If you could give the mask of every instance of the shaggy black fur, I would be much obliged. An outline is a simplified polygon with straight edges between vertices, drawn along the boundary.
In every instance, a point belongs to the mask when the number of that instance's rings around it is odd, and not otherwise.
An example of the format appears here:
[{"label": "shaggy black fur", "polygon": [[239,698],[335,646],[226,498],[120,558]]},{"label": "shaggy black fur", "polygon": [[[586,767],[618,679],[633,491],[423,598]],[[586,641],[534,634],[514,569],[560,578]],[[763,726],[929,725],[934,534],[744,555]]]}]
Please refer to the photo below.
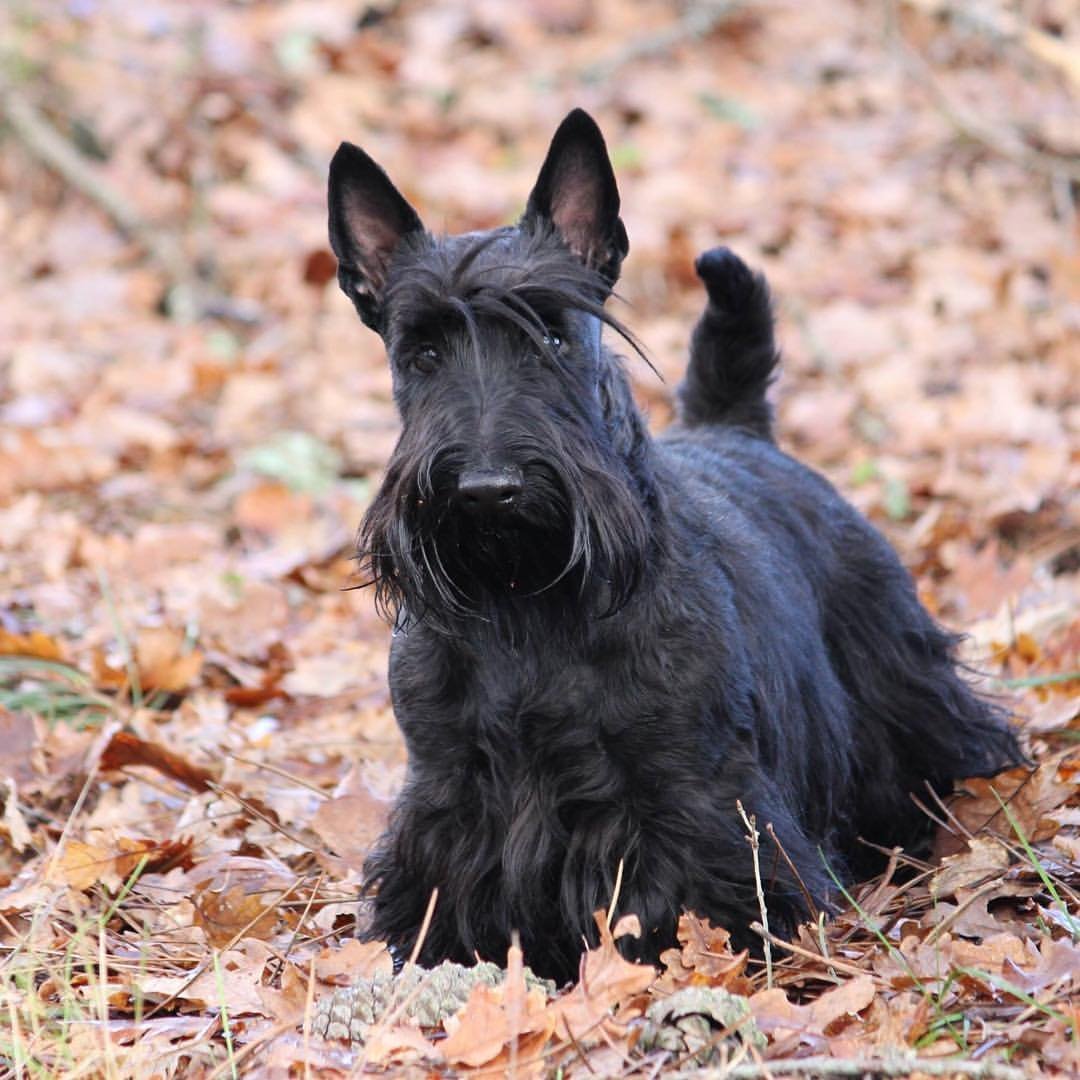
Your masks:
[{"label": "shaggy black fur", "polygon": [[562,980],[576,975],[582,943],[595,937],[592,912],[609,905],[622,862],[618,911],[637,913],[645,933],[629,949],[648,960],[672,943],[679,911],[695,910],[747,941],[747,925],[759,916],[750,851],[735,800],[781,841],[763,836],[762,866],[771,924],[786,932],[829,897],[825,860],[846,877],[867,870],[865,837],[879,845],[910,844],[925,831],[909,793],[996,771],[1020,758],[1007,724],[957,675],[954,638],[932,622],[888,544],[826,481],[775,447],[765,392],[777,363],[767,285],[726,248],[706,252],[696,266],[709,294],[680,393],[681,420],[658,439],[649,438],[620,361],[599,343],[604,323],[633,340],[602,307],[628,248],[615,183],[599,129],[577,110],[560,126],[520,224],[479,234],[434,238],[372,159],[344,143],[330,167],[330,226],[342,287],[386,343],[404,430],[363,526],[360,545],[382,607],[395,622],[389,685],[410,758],[405,790],[366,870],[375,905],[368,935],[411,950],[433,888],[440,896],[420,958],[503,961],[514,929],[534,970]]}]

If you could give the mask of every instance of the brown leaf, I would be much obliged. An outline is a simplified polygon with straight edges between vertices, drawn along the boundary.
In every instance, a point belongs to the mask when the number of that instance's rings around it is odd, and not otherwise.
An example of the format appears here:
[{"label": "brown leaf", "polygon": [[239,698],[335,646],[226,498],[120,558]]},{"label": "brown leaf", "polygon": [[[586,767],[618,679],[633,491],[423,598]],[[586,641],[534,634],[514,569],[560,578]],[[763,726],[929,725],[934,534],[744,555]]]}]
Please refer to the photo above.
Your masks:
[{"label": "brown leaf", "polygon": [[205,886],[197,890],[194,899],[196,925],[202,927],[212,945],[219,948],[228,946],[242,936],[245,940],[252,938],[269,940],[275,932],[278,920],[275,904],[262,894],[247,893],[241,884],[222,891],[217,891]]},{"label": "brown leaf", "polygon": [[1010,864],[1010,857],[1006,848],[997,840],[991,837],[974,837],[968,843],[967,850],[944,858],[941,867],[930,880],[929,887],[931,895],[937,899],[954,895],[957,889],[972,887],[992,877],[1000,877]]},{"label": "brown leaf", "polygon": [[261,985],[256,985],[256,991],[262,1004],[269,1010],[269,1015],[279,1024],[297,1025],[302,1022],[306,1011],[308,995],[308,973],[299,969],[296,965],[287,962],[282,971],[280,989]]},{"label": "brown leaf", "polygon": [[343,985],[349,984],[358,978],[369,977],[380,971],[390,972],[393,968],[393,958],[383,942],[362,942],[356,938],[348,938],[338,947],[328,947],[318,954],[316,961],[316,974],[320,981]]},{"label": "brown leaf", "polygon": [[595,1039],[602,1024],[608,1021],[615,1006],[641,992],[654,981],[657,972],[651,967],[632,963],[623,958],[607,925],[605,912],[597,912],[594,916],[600,931],[601,941],[597,949],[589,950],[583,958],[580,981],[570,993],[552,1003],[549,1009],[557,1021],[557,1033],[571,1035],[579,1041]]},{"label": "brown leaf", "polygon": [[112,736],[101,756],[100,767],[107,771],[134,765],[146,765],[171,778],[193,791],[211,790],[216,780],[216,774],[213,770],[192,764],[188,760],[158,744],[143,740],[127,732],[117,732]]},{"label": "brown leaf", "polygon": [[277,957],[263,942],[247,938],[235,947],[218,954],[216,967],[212,964],[193,980],[184,976],[152,976],[137,980],[143,995],[153,999],[176,996],[181,1000],[201,1008],[226,1006],[230,1016],[247,1015],[273,1016],[273,1006],[264,1003],[260,994],[266,964]]},{"label": "brown leaf", "polygon": [[238,526],[272,536],[282,532],[311,516],[315,504],[310,495],[294,492],[282,483],[269,481],[258,484],[242,493],[238,498],[233,509],[233,519]]},{"label": "brown leaf", "polygon": [[464,1007],[445,1024],[450,1036],[438,1047],[449,1062],[475,1067],[493,1062],[511,1042],[520,1042],[521,1036],[532,1036],[532,1042],[544,1043],[555,1028],[555,1017],[547,1005],[544,992],[538,988],[526,991],[520,948],[515,945],[508,950],[507,975],[503,983],[495,988],[477,983]]},{"label": "brown leaf", "polygon": [[64,661],[64,650],[61,642],[39,630],[34,630],[25,635],[9,632],[0,626],[0,655],[11,655],[58,661]]},{"label": "brown leaf", "polygon": [[360,869],[374,842],[386,827],[390,804],[366,791],[325,800],[318,808],[311,821],[312,828],[324,843],[352,869]]},{"label": "brown leaf", "polygon": [[761,1030],[773,1035],[775,1041],[791,1036],[822,1037],[841,1020],[855,1015],[868,1007],[874,999],[876,992],[875,980],[869,975],[855,977],[827,991],[808,1005],[802,1006],[789,1001],[784,991],[778,987],[756,993],[748,1000],[756,1022]]},{"label": "brown leaf", "polygon": [[1071,988],[1075,990],[1080,989],[1080,947],[1066,939],[1055,940],[1044,937],[1038,944],[1038,961],[1033,968],[1027,969],[1020,967],[1010,958],[1005,958],[1004,971],[1008,981],[1034,995],[1051,988],[1064,992]]},{"label": "brown leaf", "polygon": [[416,1027],[405,1024],[390,1026],[379,1024],[372,1028],[364,1044],[364,1060],[374,1065],[384,1065],[414,1061],[418,1058],[426,1060],[439,1060],[445,1044],[436,1045],[428,1041]]},{"label": "brown leaf", "polygon": [[168,841],[121,836],[112,841],[96,839],[93,843],[72,839],[67,842],[56,863],[59,876],[75,889],[86,890],[99,881],[115,884],[128,879],[141,866],[143,872],[165,872],[177,866],[186,867],[191,865],[192,839],[184,837]]},{"label": "brown leaf", "polygon": [[[1016,832],[1009,820],[1010,815],[1027,840],[1034,842],[1052,837],[1059,826],[1046,815],[1063,804],[1076,789],[1076,781],[1070,777],[1070,771],[1080,759],[1080,751],[1073,749],[1057,754],[1034,769],[1016,768],[988,779],[976,778],[963,781],[950,805],[951,811],[968,831],[975,834],[984,829],[1011,841],[1017,840]],[[1008,816],[1002,808],[1002,802],[1008,806]]]},{"label": "brown leaf", "polygon": [[35,774],[32,758],[33,753],[39,739],[34,721],[28,713],[17,713],[0,706],[0,778],[9,778],[19,785],[34,778]]},{"label": "brown leaf", "polygon": [[69,839],[59,857],[53,865],[58,876],[73,888],[84,891],[89,889],[106,875],[115,874],[115,860],[114,853],[100,845]]},{"label": "brown leaf", "polygon": [[749,954],[747,949],[735,955],[730,948],[730,935],[727,930],[713,926],[706,920],[690,914],[680,916],[678,936],[683,945],[682,956],[683,963],[714,985],[727,986],[744,972]]},{"label": "brown leaf", "polygon": [[[156,691],[178,693],[187,689],[201,674],[203,656],[198,650],[186,651],[184,634],[167,627],[154,627],[141,630],[135,645],[134,663],[140,690],[144,693]],[[131,672],[126,668],[114,668],[107,661],[100,649],[93,653],[93,674],[96,685],[109,689],[125,689],[131,684]]]}]

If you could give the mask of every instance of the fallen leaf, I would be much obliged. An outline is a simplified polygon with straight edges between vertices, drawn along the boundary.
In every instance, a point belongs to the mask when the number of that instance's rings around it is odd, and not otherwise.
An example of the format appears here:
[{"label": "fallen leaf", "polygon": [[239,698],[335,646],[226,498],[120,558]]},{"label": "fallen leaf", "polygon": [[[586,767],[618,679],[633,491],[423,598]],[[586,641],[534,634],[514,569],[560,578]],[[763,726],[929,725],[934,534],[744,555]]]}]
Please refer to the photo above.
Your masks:
[{"label": "fallen leaf", "polygon": [[756,1023],[761,1030],[772,1035],[775,1042],[794,1035],[812,1041],[829,1033],[829,1029],[846,1018],[851,1018],[864,1010],[873,1002],[876,992],[876,981],[868,975],[854,977],[828,990],[808,1005],[798,1005],[789,1001],[784,991],[778,987],[758,992],[750,997],[749,1002]]},{"label": "fallen leaf", "polygon": [[570,993],[556,1000],[549,1008],[557,1023],[557,1034],[587,1042],[600,1037],[600,1027],[611,1019],[611,1011],[619,1003],[646,989],[655,980],[656,972],[652,967],[632,963],[623,958],[607,925],[605,912],[597,912],[594,917],[599,928],[601,941],[598,948],[589,950],[582,959],[580,980]]},{"label": "fallen leaf", "polygon": [[173,779],[193,791],[211,790],[216,780],[216,774],[213,770],[193,764],[183,757],[158,744],[147,741],[127,732],[118,731],[110,739],[101,755],[100,766],[103,770],[116,770],[135,765],[146,765]]},{"label": "fallen leaf", "polygon": [[35,723],[29,713],[18,713],[0,706],[0,778],[6,778],[15,783],[21,784],[34,778],[33,755],[38,739]]},{"label": "fallen leaf", "polygon": [[380,971],[392,971],[393,959],[385,944],[381,942],[363,942],[355,938],[349,938],[337,947],[328,947],[318,954],[316,961],[316,974],[320,981],[341,985],[349,984],[359,978],[369,977]]},{"label": "fallen leaf", "polygon": [[[951,811],[965,829],[974,834],[985,829],[1012,842],[1017,840],[1016,830],[1010,822],[1010,816],[1028,842],[1035,842],[1053,837],[1059,825],[1047,815],[1063,803],[1076,789],[1076,781],[1059,781],[1059,772],[1068,769],[1070,760],[1080,760],[1080,751],[1073,749],[1057,754],[1034,769],[1016,768],[987,779],[975,778],[963,781],[950,804]],[[1008,815],[1002,808],[1002,802],[1008,806]]]},{"label": "fallen leaf", "polygon": [[60,641],[39,630],[34,630],[26,634],[12,633],[0,626],[0,655],[28,657],[56,661],[64,661],[64,649]]},{"label": "fallen leaf", "polygon": [[[143,628],[136,641],[133,661],[140,691],[144,693],[157,692],[178,693],[190,687],[198,677],[202,669],[203,655],[197,650],[187,650],[184,634],[166,627]],[[132,672],[126,668],[115,668],[108,663],[100,649],[95,651],[93,659],[93,675],[96,684],[102,688],[120,690],[129,688],[132,681]]]},{"label": "fallen leaf", "polygon": [[246,893],[242,884],[220,891],[205,887],[199,888],[193,898],[196,924],[202,928],[211,944],[218,948],[229,946],[241,937],[270,940],[276,930],[278,919],[274,899],[261,894]]},{"label": "fallen leaf", "polygon": [[385,829],[391,804],[365,791],[326,800],[320,804],[311,821],[311,826],[323,842],[352,869],[360,869],[373,844]]},{"label": "fallen leaf", "polygon": [[512,945],[508,952],[507,976],[499,986],[491,987],[479,983],[474,986],[466,1003],[459,1012],[444,1023],[449,1035],[438,1047],[447,1061],[475,1068],[495,1061],[511,1042],[520,1045],[521,1037],[531,1037],[531,1042],[543,1044],[555,1028],[555,1017],[548,1008],[544,992],[538,988],[526,991],[520,947]]},{"label": "fallen leaf", "polygon": [[1010,864],[1010,855],[1001,842],[989,836],[977,836],[968,841],[967,851],[945,857],[940,868],[930,880],[929,887],[932,896],[939,898],[955,895],[956,890],[975,886],[992,877],[1000,877]]}]

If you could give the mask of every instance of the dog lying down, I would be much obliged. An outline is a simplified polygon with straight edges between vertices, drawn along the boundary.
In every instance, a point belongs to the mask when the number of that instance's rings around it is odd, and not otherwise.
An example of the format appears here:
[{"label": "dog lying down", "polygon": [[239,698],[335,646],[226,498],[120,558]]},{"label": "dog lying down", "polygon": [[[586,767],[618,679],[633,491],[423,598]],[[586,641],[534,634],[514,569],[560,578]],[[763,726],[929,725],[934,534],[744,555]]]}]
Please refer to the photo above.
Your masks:
[{"label": "dog lying down", "polygon": [[534,971],[563,981],[576,975],[583,943],[596,940],[592,914],[617,896],[617,911],[639,916],[642,937],[622,939],[630,955],[650,961],[674,942],[679,912],[693,910],[750,944],[749,924],[760,917],[752,856],[738,802],[761,830],[760,868],[771,927],[785,933],[830,901],[831,873],[846,879],[873,871],[878,847],[917,844],[928,825],[910,793],[949,791],[955,778],[990,774],[1022,759],[1000,711],[972,691],[956,669],[956,638],[934,623],[889,544],[824,479],[776,447],[766,392],[778,363],[767,283],[728,249],[714,248],[696,262],[708,299],[692,337],[677,422],[654,440],[634,402],[622,361],[600,341],[606,325],[636,349],[633,337],[604,307],[628,250],[616,183],[600,130],[577,109],[559,127],[519,223],[485,232],[435,237],[370,156],[343,142],[329,170],[330,235],[342,288],[387,349],[403,431],[361,529],[360,550],[381,608],[395,624],[389,687],[410,760],[404,791],[365,869],[374,909],[365,933],[407,954],[414,947],[433,889],[439,896],[419,954],[421,962],[503,960],[514,930]]}]

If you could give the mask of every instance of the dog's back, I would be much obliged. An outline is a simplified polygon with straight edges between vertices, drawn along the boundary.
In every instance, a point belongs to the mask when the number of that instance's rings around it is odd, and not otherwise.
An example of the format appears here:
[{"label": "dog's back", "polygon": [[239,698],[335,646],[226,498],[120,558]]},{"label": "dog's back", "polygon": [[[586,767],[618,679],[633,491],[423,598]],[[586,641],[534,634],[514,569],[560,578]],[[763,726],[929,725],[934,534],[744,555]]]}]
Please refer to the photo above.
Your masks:
[{"label": "dog's back", "polygon": [[[867,869],[874,861],[872,849],[856,843],[860,836],[880,846],[909,843],[929,822],[909,797],[929,785],[944,793],[956,778],[991,774],[1022,757],[999,709],[974,693],[958,673],[955,654],[959,638],[939,627],[920,604],[911,580],[888,543],[823,477],[781,451],[772,440],[772,411],[765,394],[779,364],[767,283],[728,249],[718,248],[701,255],[696,265],[708,291],[708,304],[694,331],[686,378],[679,391],[680,419],[657,442],[682,476],[696,473],[704,485],[721,484],[726,497],[754,534],[753,542],[781,579],[781,590],[791,595],[790,611],[775,611],[775,626],[817,612],[817,637],[840,684],[854,739],[850,790],[843,795],[836,839],[850,866]],[[799,593],[813,596],[809,607],[795,596]],[[779,754],[788,733],[777,732]],[[764,670],[759,675],[766,686],[772,677]]]}]

